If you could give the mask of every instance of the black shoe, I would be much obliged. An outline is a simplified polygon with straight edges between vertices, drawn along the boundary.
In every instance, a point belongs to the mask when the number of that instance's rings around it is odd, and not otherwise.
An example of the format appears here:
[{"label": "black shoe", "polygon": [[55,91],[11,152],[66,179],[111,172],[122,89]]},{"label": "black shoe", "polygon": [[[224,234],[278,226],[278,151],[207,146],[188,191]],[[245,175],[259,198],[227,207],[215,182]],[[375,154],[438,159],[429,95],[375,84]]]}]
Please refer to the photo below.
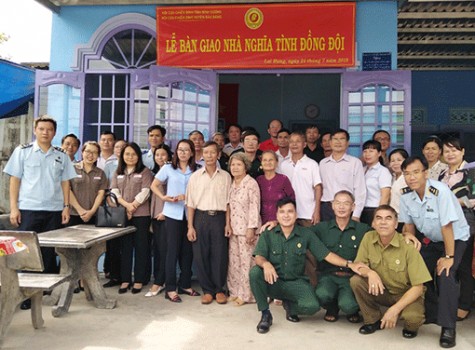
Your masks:
[{"label": "black shoe", "polygon": [[123,294],[127,292],[130,288],[131,289],[130,283],[128,286],[123,288],[119,288],[118,292],[119,294]]},{"label": "black shoe", "polygon": [[412,331],[405,329],[403,329],[402,332],[402,336],[405,338],[410,339],[415,338],[418,334],[418,332],[416,331]]},{"label": "black shoe", "polygon": [[448,328],[442,327],[439,343],[441,347],[446,348],[451,348],[455,346],[456,344],[456,332],[454,328]]},{"label": "black shoe", "polygon": [[76,287],[73,292],[75,293],[73,294],[77,294],[81,292],[81,288],[80,287]]},{"label": "black shoe", "polygon": [[32,300],[28,299],[24,301],[23,301],[20,307],[21,310],[27,310],[31,309],[31,301]]},{"label": "black shoe", "polygon": [[131,293],[133,294],[137,294],[141,292],[142,290],[142,288],[132,288]]},{"label": "black shoe", "polygon": [[379,319],[377,322],[370,324],[366,324],[361,327],[360,326],[359,333],[362,334],[366,335],[371,334],[381,329],[381,322]]},{"label": "black shoe", "polygon": [[301,319],[297,316],[299,315],[294,315],[290,314],[290,304],[291,302],[287,300],[283,300],[282,303],[283,307],[286,312],[286,319],[291,322],[299,322],[300,320]]},{"label": "black shoe", "polygon": [[106,288],[117,286],[121,284],[120,281],[113,279],[112,279],[107,282],[108,283],[103,284],[103,287]]},{"label": "black shoe", "polygon": [[263,334],[268,332],[272,324],[273,320],[272,314],[269,312],[270,313],[263,314],[260,321],[257,326],[257,332]]}]

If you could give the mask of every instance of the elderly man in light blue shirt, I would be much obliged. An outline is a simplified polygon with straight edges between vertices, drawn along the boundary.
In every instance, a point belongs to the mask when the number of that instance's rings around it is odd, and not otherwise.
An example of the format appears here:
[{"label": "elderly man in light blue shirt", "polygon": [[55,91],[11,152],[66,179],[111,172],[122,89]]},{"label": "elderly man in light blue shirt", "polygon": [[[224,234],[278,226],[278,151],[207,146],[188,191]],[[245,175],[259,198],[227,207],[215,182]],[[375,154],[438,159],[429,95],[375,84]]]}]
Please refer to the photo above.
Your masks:
[{"label": "elderly man in light blue shirt", "polygon": [[456,197],[446,184],[433,180],[428,179],[428,165],[424,158],[417,157],[409,157],[402,164],[402,170],[408,187],[402,189],[403,194],[400,202],[400,221],[405,223],[403,230],[404,234],[416,234],[416,229],[423,234],[421,253],[430,272],[434,277],[435,283],[428,283],[425,300],[426,314],[426,323],[438,323],[442,328],[440,339],[440,346],[446,348],[455,346],[456,331],[455,331],[459,292],[459,287],[457,279],[457,271],[464,252],[469,235],[469,228],[461,207]]}]

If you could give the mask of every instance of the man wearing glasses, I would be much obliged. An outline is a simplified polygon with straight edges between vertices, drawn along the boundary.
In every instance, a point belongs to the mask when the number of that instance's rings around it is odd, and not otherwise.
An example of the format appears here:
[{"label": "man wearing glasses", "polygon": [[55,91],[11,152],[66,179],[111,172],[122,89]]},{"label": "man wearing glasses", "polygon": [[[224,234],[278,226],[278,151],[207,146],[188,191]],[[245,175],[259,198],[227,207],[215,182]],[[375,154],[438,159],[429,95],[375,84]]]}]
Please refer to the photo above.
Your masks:
[{"label": "man wearing glasses", "polygon": [[425,301],[426,315],[426,323],[436,323],[442,327],[440,339],[440,347],[449,348],[456,346],[456,333],[455,329],[459,292],[459,285],[456,277],[458,268],[470,234],[468,225],[461,207],[456,198],[448,186],[438,181],[428,179],[428,163],[420,157],[409,157],[402,164],[402,171],[408,186],[403,191],[400,204],[400,221],[405,223],[403,230],[404,235],[415,235],[416,229],[422,233],[424,237],[422,241],[421,254],[431,274],[434,278],[434,283],[427,283],[427,289]]},{"label": "man wearing glasses", "polygon": [[381,143],[381,158],[382,156],[384,162],[384,166],[388,167],[389,165],[389,161],[388,152],[387,152],[391,145],[391,137],[389,133],[385,130],[378,130],[373,133],[373,135],[372,139]]}]

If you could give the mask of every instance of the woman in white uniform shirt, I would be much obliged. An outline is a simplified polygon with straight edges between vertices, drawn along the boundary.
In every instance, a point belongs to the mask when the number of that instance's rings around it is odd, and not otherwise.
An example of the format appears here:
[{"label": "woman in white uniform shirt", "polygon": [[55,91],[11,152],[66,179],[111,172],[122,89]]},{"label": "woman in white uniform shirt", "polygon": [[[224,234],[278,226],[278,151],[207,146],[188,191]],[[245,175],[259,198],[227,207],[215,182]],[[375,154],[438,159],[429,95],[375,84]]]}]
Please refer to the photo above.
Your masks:
[{"label": "woman in white uniform shirt", "polygon": [[365,205],[361,217],[361,221],[370,225],[372,224],[374,210],[379,206],[385,204],[389,204],[392,179],[392,177],[388,169],[382,165],[381,150],[381,145],[380,141],[370,140],[363,143],[363,158],[366,165],[364,168],[365,175],[366,191],[367,191]]},{"label": "woman in white uniform shirt", "polygon": [[[392,172],[393,180],[391,190],[390,202],[390,206],[394,208],[399,216],[399,205],[401,194],[401,190],[407,186],[404,176],[402,176],[402,172],[401,165],[404,160],[409,157],[407,150],[400,148],[393,150],[389,155],[389,167]],[[403,223],[399,222],[398,227],[398,232],[401,232]]]}]

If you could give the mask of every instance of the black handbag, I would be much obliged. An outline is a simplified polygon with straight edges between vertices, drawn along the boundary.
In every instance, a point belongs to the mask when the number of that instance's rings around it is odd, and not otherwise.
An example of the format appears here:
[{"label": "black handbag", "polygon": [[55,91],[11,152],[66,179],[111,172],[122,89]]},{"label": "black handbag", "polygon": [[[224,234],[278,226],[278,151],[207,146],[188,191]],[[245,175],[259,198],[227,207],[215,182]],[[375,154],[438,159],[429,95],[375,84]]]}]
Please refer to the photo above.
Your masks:
[{"label": "black handbag", "polygon": [[[127,218],[126,209],[118,204],[117,196],[109,190],[107,190],[105,195],[103,203],[98,209],[96,213],[96,227],[126,227]],[[114,200],[116,207],[107,206],[107,198],[110,197],[113,202]]]}]

